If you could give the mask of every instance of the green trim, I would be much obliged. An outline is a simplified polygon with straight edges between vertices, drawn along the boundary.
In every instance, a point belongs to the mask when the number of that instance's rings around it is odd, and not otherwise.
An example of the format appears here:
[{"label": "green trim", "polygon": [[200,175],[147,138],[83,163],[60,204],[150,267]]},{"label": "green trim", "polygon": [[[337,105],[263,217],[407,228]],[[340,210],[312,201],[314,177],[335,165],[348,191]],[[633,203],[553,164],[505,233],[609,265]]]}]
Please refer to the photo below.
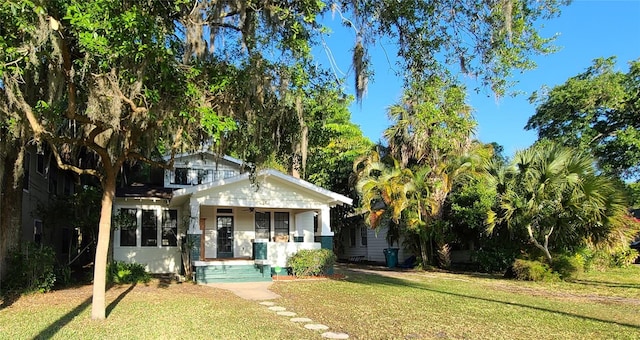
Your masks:
[{"label": "green trim", "polygon": [[192,261],[199,260],[200,258],[200,251],[201,235],[197,234],[188,234],[187,237],[192,246],[191,251],[191,257]]},{"label": "green trim", "polygon": [[299,236],[294,236],[294,242],[303,242],[304,238],[305,237]]},{"label": "green trim", "polygon": [[257,264],[249,265],[214,265],[196,266],[195,269],[197,283],[231,282],[256,282],[271,281],[271,273],[272,271],[270,265],[261,265]]},{"label": "green trim", "polygon": [[332,250],[333,252],[333,236],[320,236],[320,240],[319,241],[321,244],[321,248],[324,249]]}]

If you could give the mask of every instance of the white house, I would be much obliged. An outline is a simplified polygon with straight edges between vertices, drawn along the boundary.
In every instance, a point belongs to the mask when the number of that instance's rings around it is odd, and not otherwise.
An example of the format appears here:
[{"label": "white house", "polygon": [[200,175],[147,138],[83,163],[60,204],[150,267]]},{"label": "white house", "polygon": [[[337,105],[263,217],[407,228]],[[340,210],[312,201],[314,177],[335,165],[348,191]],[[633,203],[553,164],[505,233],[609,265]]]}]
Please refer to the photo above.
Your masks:
[{"label": "white house", "polygon": [[180,273],[183,253],[189,251],[198,282],[271,280],[270,273],[277,268],[286,267],[287,258],[301,249],[332,248],[333,241],[329,213],[332,206],[352,203],[351,199],[272,169],[251,173],[242,171],[242,161],[227,156],[219,157],[210,153],[176,156],[173,170],[164,171],[164,186],[137,185],[118,190],[114,210],[116,216],[126,214],[134,222],[131,228],[117,227],[113,240],[114,260],[145,264],[151,273]]}]

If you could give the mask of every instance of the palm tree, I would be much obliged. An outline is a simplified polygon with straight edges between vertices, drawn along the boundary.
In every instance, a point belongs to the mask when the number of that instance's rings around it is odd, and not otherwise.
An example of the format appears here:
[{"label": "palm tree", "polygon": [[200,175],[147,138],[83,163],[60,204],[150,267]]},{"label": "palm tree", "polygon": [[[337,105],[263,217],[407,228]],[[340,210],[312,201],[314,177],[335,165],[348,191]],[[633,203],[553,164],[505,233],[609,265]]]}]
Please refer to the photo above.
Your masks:
[{"label": "palm tree", "polygon": [[497,187],[499,203],[488,215],[489,233],[497,224],[504,223],[508,229],[521,228],[525,230],[531,243],[543,252],[547,261],[552,262],[550,241],[554,241],[558,246],[567,247],[579,245],[589,239],[593,240],[606,236],[618,218],[624,215],[626,210],[622,191],[618,190],[614,181],[597,173],[594,158],[588,154],[550,142],[542,142],[516,154],[511,164],[492,170],[493,180]]},{"label": "palm tree", "polygon": [[373,228],[379,228],[385,220],[389,228],[388,233],[392,235],[398,235],[398,230],[402,213],[410,204],[412,193],[415,189],[413,185],[413,173],[408,169],[400,167],[399,162],[392,158],[382,160],[378,151],[374,151],[354,164],[354,171],[359,179],[355,187],[361,195],[361,205],[362,211],[368,214],[367,223]]}]

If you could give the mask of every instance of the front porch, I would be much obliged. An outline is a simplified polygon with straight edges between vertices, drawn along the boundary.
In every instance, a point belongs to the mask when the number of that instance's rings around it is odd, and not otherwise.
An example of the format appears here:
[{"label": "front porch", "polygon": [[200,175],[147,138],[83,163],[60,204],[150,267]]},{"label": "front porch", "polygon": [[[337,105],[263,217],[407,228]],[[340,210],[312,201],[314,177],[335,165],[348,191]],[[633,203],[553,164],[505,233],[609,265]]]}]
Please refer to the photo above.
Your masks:
[{"label": "front porch", "polygon": [[274,269],[285,268],[290,257],[302,249],[309,250],[324,248],[333,249],[333,233],[330,226],[330,208],[339,204],[351,204],[351,199],[315,186],[309,183],[275,171],[269,170],[257,176],[254,183],[245,175],[227,179],[210,185],[201,185],[174,191],[174,204],[183,206],[189,217],[188,228],[185,235],[189,244],[196,282],[203,283],[231,281],[240,282],[253,278],[257,281],[270,280]]},{"label": "front porch", "polygon": [[310,250],[323,248],[321,242],[272,242],[265,240],[259,240],[253,242],[252,253],[252,257],[203,259],[192,261],[194,277],[194,280],[198,283],[243,282],[250,282],[271,281],[272,274],[287,275],[287,259],[302,249]]}]

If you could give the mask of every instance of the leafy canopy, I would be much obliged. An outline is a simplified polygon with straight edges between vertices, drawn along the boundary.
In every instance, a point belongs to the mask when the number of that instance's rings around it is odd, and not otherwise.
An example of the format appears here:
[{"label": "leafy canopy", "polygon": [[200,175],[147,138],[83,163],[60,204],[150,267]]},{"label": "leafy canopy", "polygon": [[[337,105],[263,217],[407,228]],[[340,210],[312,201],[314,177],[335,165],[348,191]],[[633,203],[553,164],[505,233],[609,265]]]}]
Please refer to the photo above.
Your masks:
[{"label": "leafy canopy", "polygon": [[537,104],[536,112],[528,121],[526,129],[537,130],[540,138],[548,138],[557,140],[562,143],[590,151],[597,157],[600,166],[606,173],[624,178],[637,177],[640,172],[640,59],[630,62],[629,72],[625,73],[615,70],[615,57],[597,59],[582,73],[570,78],[566,82],[551,89],[545,88],[533,94],[529,101]]}]

